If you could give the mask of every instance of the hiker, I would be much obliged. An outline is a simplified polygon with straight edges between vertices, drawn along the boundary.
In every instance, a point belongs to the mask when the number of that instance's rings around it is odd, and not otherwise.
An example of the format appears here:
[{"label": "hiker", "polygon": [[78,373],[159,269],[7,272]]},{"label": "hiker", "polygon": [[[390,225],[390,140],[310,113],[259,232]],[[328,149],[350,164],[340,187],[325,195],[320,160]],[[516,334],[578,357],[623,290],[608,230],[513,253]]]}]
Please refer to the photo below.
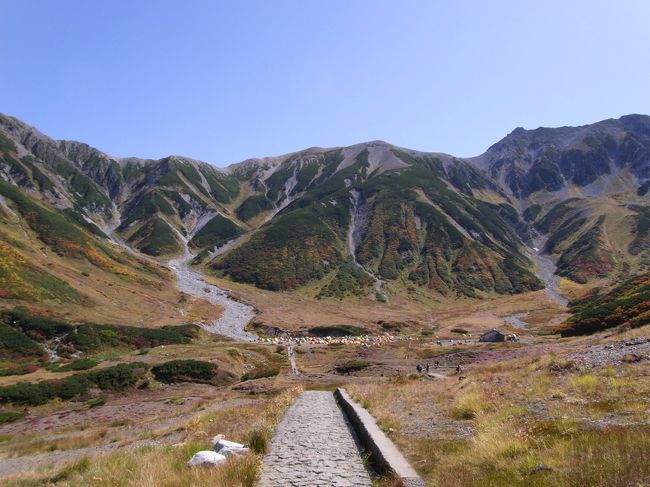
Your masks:
[{"label": "hiker", "polygon": [[439,361],[437,360],[434,362],[434,365],[437,369],[439,366]]},{"label": "hiker", "polygon": [[428,362],[426,365],[426,372],[429,373],[430,371],[430,365]]},{"label": "hiker", "polygon": [[463,371],[463,367],[459,364],[456,369],[457,372],[460,373]]}]

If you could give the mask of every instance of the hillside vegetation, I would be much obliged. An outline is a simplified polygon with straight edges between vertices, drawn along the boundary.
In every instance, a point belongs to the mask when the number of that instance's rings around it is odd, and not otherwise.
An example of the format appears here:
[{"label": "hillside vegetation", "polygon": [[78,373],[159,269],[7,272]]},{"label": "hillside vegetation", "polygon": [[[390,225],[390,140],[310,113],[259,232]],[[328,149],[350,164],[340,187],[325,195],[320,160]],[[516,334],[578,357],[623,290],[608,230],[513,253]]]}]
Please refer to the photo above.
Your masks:
[{"label": "hillside vegetation", "polygon": [[44,350],[44,345],[55,343],[60,358],[69,360],[81,353],[90,354],[113,349],[145,349],[162,345],[190,343],[192,339],[197,337],[199,328],[195,325],[164,326],[157,328],[147,328],[131,326],[90,323],[72,323],[64,319],[43,314],[37,314],[25,309],[13,309],[11,310],[0,310],[0,362],[8,362],[14,365],[35,364],[43,366],[50,360]]},{"label": "hillside vegetation", "polygon": [[620,326],[627,328],[641,327],[650,323],[650,272],[626,281],[607,292],[596,292],[571,304],[570,308],[573,314],[571,318],[556,328],[556,332],[564,336],[568,336],[589,334]]}]

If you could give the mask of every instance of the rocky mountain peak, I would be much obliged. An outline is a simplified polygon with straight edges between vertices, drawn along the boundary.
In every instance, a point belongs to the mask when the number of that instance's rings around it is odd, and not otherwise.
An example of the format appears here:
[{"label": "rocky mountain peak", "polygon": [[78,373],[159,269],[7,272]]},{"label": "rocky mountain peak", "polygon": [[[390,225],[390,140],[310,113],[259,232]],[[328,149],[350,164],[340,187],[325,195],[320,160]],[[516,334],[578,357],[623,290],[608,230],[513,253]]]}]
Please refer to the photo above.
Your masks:
[{"label": "rocky mountain peak", "polygon": [[[562,191],[572,187],[583,188],[623,172],[630,175],[636,182],[650,179],[650,117],[643,115],[629,115],[618,119],[610,119],[592,124],[577,127],[539,128],[531,130],[517,128],[478,157],[468,160],[484,170],[517,198],[521,198],[542,190],[553,192]],[[599,191],[608,191],[609,184],[599,184]],[[616,188],[620,181],[616,180]]]}]

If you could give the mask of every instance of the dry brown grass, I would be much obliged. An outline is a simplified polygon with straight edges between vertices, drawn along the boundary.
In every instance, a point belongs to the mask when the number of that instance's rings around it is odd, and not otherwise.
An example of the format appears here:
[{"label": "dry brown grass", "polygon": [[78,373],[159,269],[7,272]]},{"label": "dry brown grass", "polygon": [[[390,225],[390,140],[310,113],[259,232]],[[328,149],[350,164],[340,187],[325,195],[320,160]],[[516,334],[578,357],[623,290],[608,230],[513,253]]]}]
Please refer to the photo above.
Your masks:
[{"label": "dry brown grass", "polygon": [[258,455],[252,454],[240,457],[231,457],[219,468],[188,468],[186,464],[188,455],[193,453],[194,448],[183,448],[165,447],[163,448],[147,448],[131,451],[121,451],[96,460],[82,460],[74,463],[58,472],[45,477],[34,474],[6,481],[6,487],[50,486],[65,487],[84,487],[89,485],[103,487],[139,487],[143,486],[170,487],[197,487],[201,486],[222,487],[254,487],[260,468],[260,459]]},{"label": "dry brown grass", "polygon": [[[124,449],[86,461],[82,459],[54,472],[40,473],[27,473],[5,480],[4,485],[15,487],[50,485],[66,487],[88,486],[113,487],[202,487],[252,487],[258,478],[262,457],[275,425],[280,420],[288,406],[294,401],[301,389],[295,386],[273,397],[248,406],[235,407],[206,414],[198,414],[183,425],[185,439],[175,446],[157,445],[136,449]],[[229,459],[226,464],[217,468],[188,468],[186,463],[196,451],[211,449],[210,439],[220,433],[230,440],[239,441],[251,446],[253,452],[245,456]]]},{"label": "dry brown grass", "polygon": [[79,435],[73,435],[56,437],[52,439],[46,436],[41,436],[20,442],[14,437],[12,443],[0,448],[7,456],[12,457],[27,455],[42,452],[61,451],[87,447],[95,444],[107,437],[108,432],[108,428],[97,428],[83,433]]},{"label": "dry brown grass", "polygon": [[[431,486],[602,486],[645,485],[650,479],[650,415],[647,405],[650,401],[650,363],[624,364],[585,371],[569,363],[562,348],[555,354],[508,359],[504,348],[504,358],[468,368],[468,380],[395,380],[382,384],[353,384],[348,387],[353,396],[369,409],[381,424],[398,415],[400,426],[391,436]],[[571,351],[588,341],[572,341]]]}]

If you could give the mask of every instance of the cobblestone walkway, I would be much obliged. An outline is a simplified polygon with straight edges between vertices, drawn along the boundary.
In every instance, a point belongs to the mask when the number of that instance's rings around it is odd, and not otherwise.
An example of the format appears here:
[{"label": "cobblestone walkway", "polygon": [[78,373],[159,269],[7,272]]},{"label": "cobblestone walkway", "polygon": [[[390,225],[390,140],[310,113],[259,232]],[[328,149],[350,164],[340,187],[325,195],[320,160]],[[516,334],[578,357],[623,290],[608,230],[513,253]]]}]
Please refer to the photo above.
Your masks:
[{"label": "cobblestone walkway", "polygon": [[366,487],[372,484],[352,435],[332,393],[320,391],[307,391],[302,393],[296,402],[288,411],[278,427],[270,445],[270,450],[263,461],[261,487],[314,486]]}]

